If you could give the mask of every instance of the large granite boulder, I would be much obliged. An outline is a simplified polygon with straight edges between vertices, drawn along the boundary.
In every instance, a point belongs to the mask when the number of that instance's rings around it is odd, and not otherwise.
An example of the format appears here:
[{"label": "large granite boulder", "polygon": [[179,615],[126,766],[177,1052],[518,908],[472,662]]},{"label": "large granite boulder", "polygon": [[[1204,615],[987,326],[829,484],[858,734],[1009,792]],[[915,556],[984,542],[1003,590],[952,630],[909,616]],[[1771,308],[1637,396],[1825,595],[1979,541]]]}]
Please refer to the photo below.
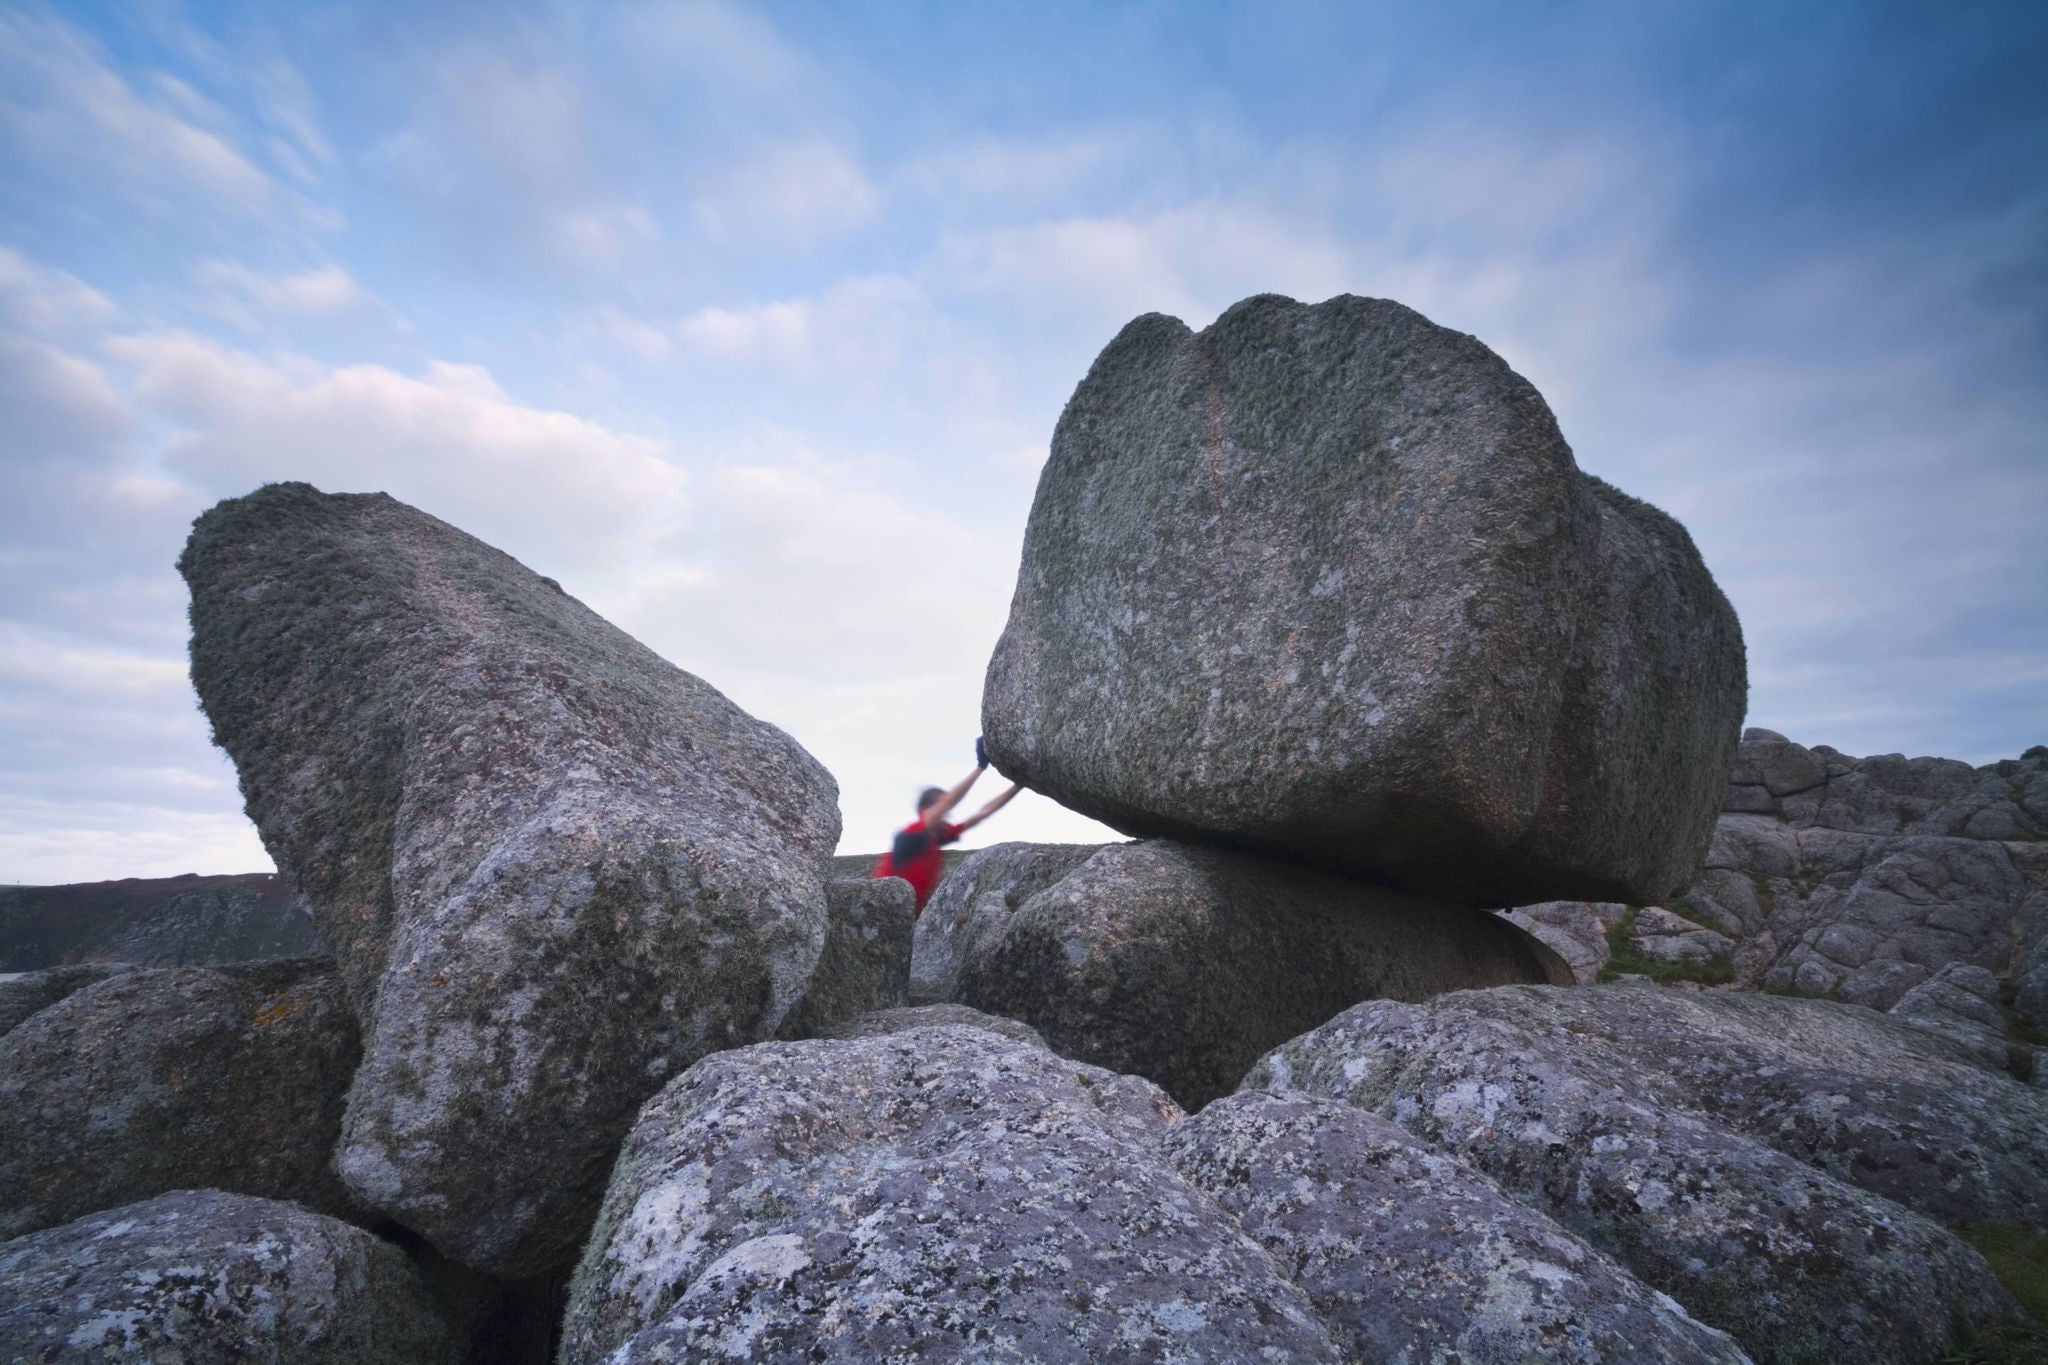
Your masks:
[{"label": "large granite boulder", "polygon": [[1350,1361],[1389,1361],[1703,1362],[1748,1360],[1728,1335],[1702,1325],[1547,1217],[1514,1201],[1495,1184],[1457,1160],[1429,1149],[1387,1120],[1332,1100],[1253,1091],[1223,1098],[1167,1132],[1160,1146],[1181,1173],[1230,1212],[1304,1291]]},{"label": "large granite boulder", "polygon": [[363,1199],[471,1266],[513,1278],[543,1272],[574,1255],[619,1140],[645,1097],[703,1053],[772,1035],[809,980],[827,933],[820,867],[837,839],[836,784],[795,742],[648,650],[510,557],[386,495],[325,495],[304,484],[279,484],[217,506],[199,518],[179,565],[192,588],[192,675],[217,740],[237,763],[249,813],[336,958],[364,1024],[364,1051],[337,1155],[342,1176]]},{"label": "large granite boulder", "polygon": [[1697,867],[1720,803],[1747,695],[1739,624],[1679,523],[1578,470],[1542,396],[1485,346],[1393,302],[1344,296],[1313,306],[1263,295],[1237,304],[1200,334],[1160,314],[1133,320],[1100,355],[1061,416],[1031,514],[1010,619],[987,670],[982,717],[993,762],[1034,789],[1129,833],[1250,847],[1471,905],[1500,906],[1557,898],[1655,902],[1683,888]]},{"label": "large granite boulder", "polygon": [[22,1362],[146,1361],[198,1365],[292,1362],[296,1365],[451,1365],[459,1358],[428,1289],[400,1249],[354,1226],[284,1203],[213,1191],[182,1191],[159,1196],[0,1244],[0,1359]]},{"label": "large granite boulder", "polygon": [[836,1024],[876,1012],[903,1007],[906,1003],[916,908],[914,891],[908,882],[894,877],[875,879],[839,879],[825,883],[830,925],[824,949],[805,992],[784,1017],[777,1036],[787,1041],[829,1033]]},{"label": "large granite boulder", "polygon": [[970,943],[1006,922],[1024,902],[1062,879],[1104,849],[1104,845],[1009,842],[970,852],[957,866],[949,868],[917,920],[914,931],[909,986],[909,1001],[919,1004],[954,1002],[959,997],[960,977]]},{"label": "large granite boulder", "polygon": [[560,1360],[566,1365],[718,1358],[768,1362],[1010,1360],[1334,1361],[1343,1358],[1304,1296],[1228,1215],[1153,1153],[1150,1139],[1180,1111],[1156,1088],[975,1027],[936,1027],[853,1040],[760,1045],[707,1057],[650,1102],[624,1146],[600,1218],[573,1283]]},{"label": "large granite boulder", "polygon": [[1396,1122],[1419,1139],[1480,1169],[1521,1200],[1571,1228],[1702,1321],[1726,1329],[1760,1362],[1925,1362],[2018,1311],[1981,1258],[1942,1224],[2048,1225],[2048,1112],[2041,1093],[1974,1065],[1945,1042],[1865,1009],[1742,993],[1702,995],[1632,985],[1566,988],[1514,987],[1444,996],[1423,1006],[1370,1001],[1266,1056],[1245,1078],[1245,1088],[1336,1098]]},{"label": "large granite boulder", "polygon": [[141,969],[112,974],[65,995],[0,1037],[0,1236],[12,1237],[173,1190],[212,1187],[345,1213],[353,1206],[330,1164],[350,1079],[360,1055],[356,1023],[331,964],[315,958],[222,966]]},{"label": "large granite boulder", "polygon": [[[1423,999],[1442,991],[1515,982],[1569,981],[1568,968],[1526,934],[1495,916],[1232,851],[1161,840],[1099,846],[1077,859],[1073,846],[1050,846],[1047,875],[1034,877],[1028,846],[1006,845],[968,860],[950,879],[962,888],[964,923],[936,894],[916,928],[927,981],[954,980],[959,1003],[1024,1021],[1064,1055],[1154,1080],[1190,1109],[1228,1092],[1262,1052],[1366,998]],[[998,865],[989,879],[978,872],[983,857]],[[933,966],[948,955],[958,966]]]},{"label": "large granite boulder", "polygon": [[4,1036],[29,1018],[70,995],[108,977],[132,970],[130,964],[108,963],[88,963],[0,975],[0,1036]]},{"label": "large granite boulder", "polygon": [[941,1003],[880,1010],[843,1021],[825,1031],[825,1037],[848,1040],[874,1037],[921,1028],[951,1026],[982,1028],[1003,1037],[1041,1047],[1048,1046],[1038,1031],[1016,1020],[989,1014],[958,1003]]}]

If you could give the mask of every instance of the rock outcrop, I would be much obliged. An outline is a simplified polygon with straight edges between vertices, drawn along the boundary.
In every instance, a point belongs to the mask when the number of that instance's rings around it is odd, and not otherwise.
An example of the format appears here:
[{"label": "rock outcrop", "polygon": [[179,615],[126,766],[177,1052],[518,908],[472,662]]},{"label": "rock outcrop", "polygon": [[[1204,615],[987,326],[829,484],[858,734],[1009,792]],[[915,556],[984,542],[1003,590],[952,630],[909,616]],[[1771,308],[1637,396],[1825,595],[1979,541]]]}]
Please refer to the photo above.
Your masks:
[{"label": "rock outcrop", "polygon": [[1010,1039],[1040,1047],[1048,1046],[1038,1031],[1019,1021],[985,1013],[964,1005],[943,1003],[882,1010],[845,1021],[827,1030],[826,1036],[846,1040],[874,1037],[926,1027],[957,1026],[980,1028]]},{"label": "rock outcrop", "polygon": [[66,964],[111,962],[150,966],[199,965],[313,955],[321,951],[306,909],[276,874],[188,876],[52,886],[0,887],[0,972],[32,971]]},{"label": "rock outcrop", "polygon": [[2012,1063],[2008,1024],[2000,1008],[1998,980],[1987,969],[1954,961],[1908,992],[1888,1011],[1891,1016],[1957,1043],[1986,1067],[2009,1068]]},{"label": "rock outcrop", "polygon": [[[1508,915],[1565,956],[1583,982],[1610,970],[1663,969],[1720,959],[1714,979],[1889,1009],[1951,964],[1980,969],[2014,985],[2013,1006],[2048,1030],[2048,750],[1975,768],[1950,760],[1887,755],[1855,760],[1824,746],[1808,749],[1769,730],[1746,731],[1705,864],[1691,887],[1662,907],[1558,902],[1519,907]],[[1610,962],[1617,948],[1633,962]]]},{"label": "rock outcrop", "polygon": [[74,993],[111,976],[133,969],[127,964],[91,963],[0,975],[0,1038],[42,1010]]},{"label": "rock outcrop", "polygon": [[1245,1088],[1326,1096],[1379,1115],[1498,1180],[1511,1194],[1569,1227],[1703,1321],[1728,1330],[1759,1362],[1929,1362],[1974,1329],[2014,1319],[2018,1311],[1981,1258],[1942,1225],[1993,1223],[2048,1228],[2048,1106],[2039,1092],[1972,1065],[1944,1042],[1882,1015],[1836,1004],[1747,994],[1696,995],[1632,985],[1562,989],[1514,987],[1444,996],[1424,1006],[1369,1001],[1268,1055],[1246,1076]]},{"label": "rock outcrop", "polygon": [[1494,916],[1237,852],[1155,840],[1095,847],[1048,846],[1041,862],[1028,845],[1003,845],[969,859],[943,884],[918,922],[914,972],[927,984],[952,982],[956,1001],[1030,1024],[1061,1054],[1153,1080],[1191,1109],[1229,1091],[1259,1054],[1365,998],[1424,999],[1443,990],[1570,978],[1548,951]]},{"label": "rock outcrop", "polygon": [[459,1358],[428,1290],[402,1251],[358,1228],[286,1203],[212,1191],[174,1192],[0,1244],[0,1359],[25,1362],[147,1361],[202,1365],[291,1362],[295,1365],[454,1365]]},{"label": "rock outcrop", "polygon": [[364,1025],[364,1060],[352,1090],[337,1161],[356,1194],[468,1265],[513,1278],[542,1272],[574,1256],[617,1144],[644,1098],[703,1053],[772,1035],[806,986],[827,934],[820,866],[838,837],[835,783],[795,742],[627,637],[545,579],[454,528],[383,495],[327,496],[304,484],[279,484],[219,505],[199,518],[179,565],[192,589],[192,675],[217,740],[237,763],[249,813],[338,963]]},{"label": "rock outcrop", "polygon": [[909,883],[897,878],[833,880],[825,884],[830,925],[825,946],[804,994],[785,1016],[777,1036],[788,1041],[828,1033],[834,1025],[863,1015],[903,1006],[907,999],[913,927],[916,918],[915,895]]},{"label": "rock outcrop", "polygon": [[0,1037],[0,1236],[14,1237],[173,1190],[207,1187],[290,1201],[333,1214],[353,1207],[331,1165],[347,1088],[360,1054],[356,1025],[331,964],[312,958],[224,966],[141,969],[112,974],[65,995]]},{"label": "rock outcrop", "polygon": [[1158,1089],[974,1027],[923,1028],[853,1041],[765,1044],[704,1059],[647,1105],[623,1150],[596,1229],[573,1283],[561,1357],[563,1365],[711,1358],[778,1362],[995,1359],[1074,1362],[1108,1359],[1336,1361],[1337,1349],[1304,1298],[1220,1208],[1153,1155],[1148,1141],[1178,1110]]},{"label": "rock outcrop", "polygon": [[1346,1361],[1383,1361],[1740,1362],[1748,1359],[1727,1335],[1703,1326],[1553,1221],[1520,1204],[1462,1162],[1430,1150],[1389,1121],[1335,1101],[1252,1091],[1221,1099],[1167,1133],[1160,1145],[1179,1171],[1232,1214],[1290,1275],[1336,1338]]},{"label": "rock outcrop", "polygon": [[1009,621],[988,668],[982,711],[990,754],[1001,771],[1124,832],[1248,847],[1470,905],[1497,906],[1560,898],[1659,901],[1690,881],[1713,827],[1746,698],[1739,624],[1679,524],[1578,470],[1542,396],[1486,347],[1392,302],[1343,296],[1313,307],[1266,295],[1237,304],[1200,334],[1160,314],[1137,318],[1100,355],[1062,414],[1032,510]]}]

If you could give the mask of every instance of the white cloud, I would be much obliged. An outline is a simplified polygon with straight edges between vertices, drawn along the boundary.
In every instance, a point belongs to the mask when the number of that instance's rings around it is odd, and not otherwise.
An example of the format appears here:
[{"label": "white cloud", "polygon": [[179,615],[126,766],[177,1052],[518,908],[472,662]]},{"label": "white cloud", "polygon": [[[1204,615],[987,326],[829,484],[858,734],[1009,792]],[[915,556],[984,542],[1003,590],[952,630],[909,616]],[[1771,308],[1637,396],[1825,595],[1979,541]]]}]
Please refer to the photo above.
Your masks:
[{"label": "white cloud", "polygon": [[0,410],[8,414],[0,436],[0,463],[20,469],[29,465],[76,462],[96,467],[110,461],[130,425],[128,409],[99,366],[55,347],[15,335],[0,333]]},{"label": "white cloud", "polygon": [[760,96],[782,94],[818,78],[814,66],[780,38],[773,26],[757,15],[735,5],[708,0],[655,0],[626,7],[617,16],[618,31],[629,60],[660,65],[665,71],[698,82]]},{"label": "white cloud", "polygon": [[148,100],[108,65],[87,38],[52,15],[10,9],[0,13],[0,129],[61,173],[89,179],[154,208],[196,190],[247,212],[266,211],[274,202],[274,184],[223,134],[190,121],[193,113],[204,115],[213,107],[180,83],[159,84],[156,101]]},{"label": "white cloud", "polygon": [[701,188],[695,205],[699,224],[708,237],[721,244],[743,246],[758,243],[791,247],[805,247],[870,222],[880,210],[882,198],[851,151],[823,137],[808,136],[767,144],[745,159],[711,176]]},{"label": "white cloud", "polygon": [[510,398],[483,368],[433,361],[416,377],[373,364],[330,367],[296,357],[263,358],[184,333],[115,337],[108,354],[134,371],[136,396],[156,413],[184,425],[164,456],[169,467],[216,495],[239,494],[266,480],[304,479],[331,491],[382,489],[496,543],[582,565],[609,563],[627,555],[676,514],[685,480],[660,443],[564,412],[534,408]]},{"label": "white cloud", "polygon": [[684,351],[703,361],[736,365],[760,365],[807,377],[825,372],[859,372],[885,369],[896,363],[907,334],[917,325],[936,331],[941,325],[923,292],[902,277],[886,275],[843,279],[819,296],[745,305],[705,307],[679,321],[673,330]]},{"label": "white cloud", "polygon": [[116,308],[103,294],[65,272],[45,267],[6,247],[0,245],[0,320],[34,334],[45,335],[100,327],[112,319]]},{"label": "white cloud", "polygon": [[637,204],[623,203],[576,209],[557,216],[554,222],[559,254],[568,261],[594,270],[619,270],[658,242],[661,234],[650,212]]},{"label": "white cloud", "polygon": [[245,330],[255,331],[271,320],[327,317],[371,308],[378,304],[343,267],[330,263],[295,272],[265,273],[237,264],[218,260],[199,263],[193,275],[214,294],[204,305],[217,316]]}]

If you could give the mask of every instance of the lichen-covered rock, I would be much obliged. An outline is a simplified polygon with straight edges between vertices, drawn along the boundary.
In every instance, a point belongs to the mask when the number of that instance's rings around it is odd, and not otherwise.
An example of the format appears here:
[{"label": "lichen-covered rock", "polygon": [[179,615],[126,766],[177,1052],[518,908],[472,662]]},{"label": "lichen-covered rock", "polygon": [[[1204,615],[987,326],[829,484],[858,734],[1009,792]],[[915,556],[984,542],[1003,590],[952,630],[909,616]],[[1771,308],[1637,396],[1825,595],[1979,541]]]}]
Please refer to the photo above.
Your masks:
[{"label": "lichen-covered rock", "polygon": [[[1006,874],[1001,888],[967,898],[965,923],[935,919],[937,896],[917,926],[925,945],[942,933],[960,962],[954,976],[959,1002],[1031,1024],[1062,1054],[1153,1080],[1191,1109],[1229,1091],[1261,1052],[1366,998],[1422,999],[1445,990],[1504,983],[1570,980],[1567,968],[1517,928],[1491,915],[1236,852],[1160,840],[1101,846],[1059,878],[1016,901],[1028,878]],[[961,883],[977,880],[975,859],[954,874]],[[1030,866],[1014,851],[1002,855],[1009,869]],[[1047,860],[1056,867],[1070,856],[1064,849]],[[918,954],[927,964],[942,954],[935,950]]]},{"label": "lichen-covered rock", "polygon": [[10,973],[0,978],[0,1037],[6,1034],[35,1014],[81,989],[112,976],[133,969],[126,963],[91,963],[49,968],[30,972]]},{"label": "lichen-covered rock", "polygon": [[960,974],[970,941],[998,931],[1026,900],[1060,880],[1109,845],[1045,844],[1010,842],[976,850],[948,870],[915,924],[909,998],[914,1003],[944,1003],[958,999]]},{"label": "lichen-covered rock", "polygon": [[903,1006],[907,998],[914,921],[916,917],[915,896],[910,884],[898,878],[835,880],[825,883],[830,925],[825,946],[805,992],[784,1018],[777,1036],[791,1041],[828,1033],[833,1025],[862,1015]]},{"label": "lichen-covered rock", "polygon": [[2008,1025],[2000,1008],[1998,980],[1986,969],[1959,962],[1949,964],[1925,982],[1911,989],[1888,1012],[1891,1016],[1956,1042],[1984,1065],[2000,1069],[2008,1065]]},{"label": "lichen-covered rock", "polygon": [[449,1365],[458,1358],[428,1290],[401,1250],[354,1226],[284,1203],[213,1191],[183,1191],[128,1205],[0,1244],[0,1360],[57,1364],[109,1361],[176,1362],[180,1365],[242,1365],[257,1361],[320,1365]]},{"label": "lichen-covered rock", "polygon": [[1690,1318],[1669,1298],[1650,1289],[1554,1222],[1513,1200],[1492,1182],[1452,1157],[1431,1151],[1391,1122],[1330,1099],[1250,1091],[1221,1099],[1162,1136],[1161,1148],[1182,1174],[1225,1207],[1303,1290],[1350,1360],[1422,1362],[1506,1361],[1601,1362],[1736,1362],[1748,1359],[1729,1337]]},{"label": "lichen-covered rock", "polygon": [[1239,302],[1200,334],[1156,313],[1130,322],[1097,359],[1060,418],[1031,513],[1010,619],[987,670],[982,721],[995,765],[1033,788],[1130,834],[1238,844],[1480,907],[1569,898],[1653,903],[1683,888],[1697,867],[1722,796],[1745,702],[1745,663],[1737,619],[1677,521],[1579,471],[1541,395],[1482,344],[1390,301],[1342,296],[1314,306],[1266,295]]},{"label": "lichen-covered rock", "polygon": [[943,1003],[878,1011],[847,1020],[827,1030],[825,1036],[841,1039],[858,1039],[908,1031],[915,1028],[946,1026],[980,1027],[1012,1040],[1042,1047],[1048,1046],[1038,1031],[1019,1021],[993,1015],[957,1003]]},{"label": "lichen-covered rock", "polygon": [[1150,1141],[1179,1111],[1158,1089],[974,1027],[940,1027],[847,1041],[758,1045],[705,1058],[648,1104],[622,1150],[598,1224],[573,1283],[561,1354],[562,1365],[718,1358],[768,1362],[946,1360],[1334,1361],[1343,1358],[1302,1295],[1221,1208],[1156,1156]]},{"label": "lichen-covered rock", "polygon": [[1245,1088],[1324,1095],[1379,1114],[1491,1176],[1511,1193],[1572,1229],[1701,1320],[1730,1332],[1759,1362],[1928,1362],[1975,1325],[2009,1319],[2017,1310],[1979,1256],[1934,1220],[2042,1223],[2047,1131],[2040,1094],[1969,1064],[1917,1030],[1872,1013],[1822,1002],[1597,986],[1566,989],[1515,987],[1445,996],[1422,1006],[1369,1001],[1266,1056],[1246,1077]]},{"label": "lichen-covered rock", "polygon": [[838,834],[835,783],[788,735],[748,716],[710,686],[669,664],[506,555],[385,495],[326,495],[304,484],[279,484],[219,505],[199,518],[179,565],[192,589],[192,676],[218,741],[236,762],[250,815],[338,961],[364,1023],[364,1060],[349,1102],[337,1163],[362,1199],[474,1267],[514,1278],[542,1272],[571,1257],[600,1195],[609,1158],[645,1097],[704,1052],[772,1035],[809,980],[827,931],[820,869]]},{"label": "lichen-covered rock", "polygon": [[114,974],[66,995],[0,1038],[0,1236],[13,1237],[172,1190],[211,1187],[342,1212],[353,1206],[330,1165],[347,1090],[360,1053],[356,1024],[331,964],[316,958],[220,966],[140,969]]},{"label": "lichen-covered rock", "polygon": [[1611,956],[1607,934],[1627,919],[1630,906],[1612,903],[1573,901],[1542,902],[1498,913],[1552,950],[1565,962],[1577,984],[1592,984],[1607,967]]}]

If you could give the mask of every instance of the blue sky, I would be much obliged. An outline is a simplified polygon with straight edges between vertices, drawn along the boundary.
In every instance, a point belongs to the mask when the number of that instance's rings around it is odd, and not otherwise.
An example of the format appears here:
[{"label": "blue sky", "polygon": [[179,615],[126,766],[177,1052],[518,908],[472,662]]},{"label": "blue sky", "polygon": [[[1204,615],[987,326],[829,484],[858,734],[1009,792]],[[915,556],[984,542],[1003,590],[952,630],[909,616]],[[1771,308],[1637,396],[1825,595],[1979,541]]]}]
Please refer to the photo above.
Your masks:
[{"label": "blue sky", "polygon": [[[1200,325],[1248,293],[1391,296],[1489,343],[1546,393],[1582,467],[1684,519],[1745,622],[1755,723],[1846,750],[1996,759],[2048,740],[2048,8],[2035,4],[1054,4],[186,5],[98,6],[0,5],[0,792],[0,881],[43,882],[267,866],[184,676],[184,593],[170,566],[197,511],[273,478],[392,492],[506,549],[810,747],[840,778],[850,849],[877,848],[914,789],[967,766],[984,662],[1004,619],[1024,517],[1059,407],[1096,352],[1130,316],[1159,309]],[[1031,796],[981,831],[989,838],[1093,838],[1089,824]],[[914,651],[878,630],[910,599],[924,618]]]}]

